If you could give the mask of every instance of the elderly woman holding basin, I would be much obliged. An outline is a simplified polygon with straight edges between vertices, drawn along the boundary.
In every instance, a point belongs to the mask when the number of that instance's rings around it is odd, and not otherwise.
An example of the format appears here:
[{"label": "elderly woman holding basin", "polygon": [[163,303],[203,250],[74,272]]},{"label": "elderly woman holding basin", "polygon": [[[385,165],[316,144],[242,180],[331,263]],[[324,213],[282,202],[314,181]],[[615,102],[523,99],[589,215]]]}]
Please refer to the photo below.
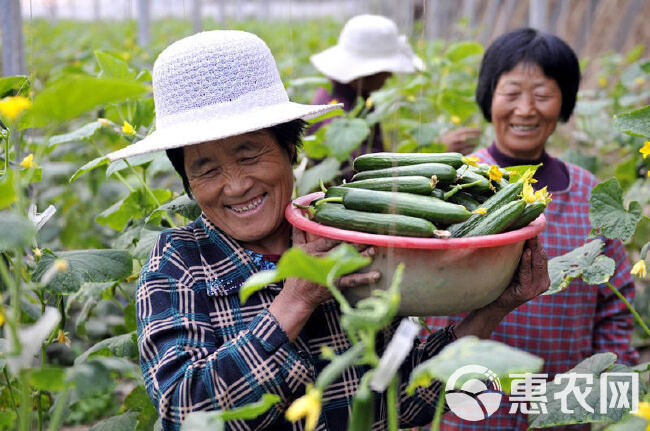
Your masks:
[{"label": "elderly woman holding basin", "polygon": [[[304,430],[304,422],[289,423],[283,414],[291,402],[305,393],[306,384],[312,383],[327,362],[319,356],[324,345],[340,354],[352,345],[341,328],[339,308],[325,287],[293,278],[257,291],[242,305],[237,292],[251,274],[274,267],[280,256],[292,246],[301,248],[314,255],[325,254],[339,243],[323,237],[309,238],[289,225],[283,214],[290,201],[293,188],[292,166],[295,162],[304,121],[339,107],[335,105],[300,105],[289,101],[269,48],[256,36],[242,31],[215,31],[198,34],[176,42],[160,54],[154,66],[153,80],[157,130],[144,139],[109,156],[113,160],[165,149],[188,191],[202,209],[202,215],[189,225],[163,232],[142,270],[137,291],[137,321],[141,365],[146,388],[162,418],[163,429],[176,430],[192,411],[230,409],[257,401],[265,393],[277,394],[282,400],[256,419],[230,422],[232,429]],[[549,287],[545,253],[534,238],[527,242],[518,270],[510,285],[496,301],[470,314],[459,324],[441,329],[413,348],[402,370],[404,383],[413,367],[431,357],[452,340],[470,334],[485,338],[504,316]],[[320,430],[345,430],[352,400],[364,369],[360,367],[350,369],[323,393],[323,408],[316,428]],[[440,388],[438,381],[410,396],[400,394],[400,426],[424,425],[431,420]],[[377,271],[347,275],[337,281],[341,289],[374,282],[382,275]],[[386,428],[385,409],[376,408],[375,429]],[[358,245],[359,252],[372,257],[374,248]],[[378,348],[381,352],[387,340],[378,340]],[[385,407],[384,397],[376,398]]]}]

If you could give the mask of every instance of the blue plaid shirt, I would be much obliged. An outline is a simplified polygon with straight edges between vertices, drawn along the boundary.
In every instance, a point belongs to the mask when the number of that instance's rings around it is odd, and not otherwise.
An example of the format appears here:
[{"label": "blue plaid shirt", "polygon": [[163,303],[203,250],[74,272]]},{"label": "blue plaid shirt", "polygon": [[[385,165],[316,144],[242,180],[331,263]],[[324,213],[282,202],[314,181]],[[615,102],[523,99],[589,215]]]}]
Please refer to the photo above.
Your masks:
[{"label": "blue plaid shirt", "polygon": [[[284,412],[293,400],[304,394],[307,383],[312,383],[328,362],[320,357],[321,346],[328,346],[340,355],[352,345],[340,325],[340,313],[337,303],[331,300],[317,307],[295,342],[291,342],[267,307],[282,288],[280,284],[271,285],[252,295],[244,305],[240,303],[237,291],[251,274],[273,265],[244,249],[235,241],[220,231],[204,215],[185,227],[163,231],[141,273],[137,291],[137,317],[140,360],[146,388],[158,410],[165,430],[178,430],[183,419],[193,411],[230,409],[258,401],[265,392],[280,395],[281,401],[256,419],[229,422],[226,428],[240,430],[303,430],[304,422],[291,423],[285,420]],[[440,330],[415,346],[401,368],[400,423],[402,427],[424,425],[432,419],[441,385],[437,381],[427,388],[419,388],[412,398],[403,393],[409,374],[415,366],[438,353],[449,341],[448,330]],[[317,430],[346,430],[352,400],[366,367],[357,366],[349,369],[323,393],[323,408]],[[387,429],[385,397],[376,393],[374,430]],[[377,343],[380,353],[396,329],[394,323],[379,334]]]}]

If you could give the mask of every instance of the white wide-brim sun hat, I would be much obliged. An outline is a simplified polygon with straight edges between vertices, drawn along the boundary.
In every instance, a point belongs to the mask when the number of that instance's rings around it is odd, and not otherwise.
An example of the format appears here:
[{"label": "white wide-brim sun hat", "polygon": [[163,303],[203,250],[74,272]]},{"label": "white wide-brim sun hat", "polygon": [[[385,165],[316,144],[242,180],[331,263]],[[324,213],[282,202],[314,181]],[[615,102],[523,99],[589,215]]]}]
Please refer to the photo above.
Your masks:
[{"label": "white wide-brim sun hat", "polygon": [[398,34],[397,26],[393,21],[383,16],[375,15],[360,15],[350,19],[345,25],[340,34],[337,45],[311,56],[310,60],[319,71],[328,77],[342,83],[348,83],[353,80],[361,77],[368,76],[381,72],[404,73],[411,73],[424,70],[424,63],[418,56],[414,54],[407,40],[406,36]]},{"label": "white wide-brim sun hat", "polygon": [[324,105],[306,105],[290,102],[280,78],[276,63],[267,45],[258,36],[242,31],[217,30],[197,34],[178,41],[169,46],[158,56],[153,69],[153,88],[156,116],[155,131],[143,139],[120,150],[108,154],[108,159],[112,161],[157,151],[217,140],[258,130],[298,119],[308,120],[342,107],[342,104]]}]

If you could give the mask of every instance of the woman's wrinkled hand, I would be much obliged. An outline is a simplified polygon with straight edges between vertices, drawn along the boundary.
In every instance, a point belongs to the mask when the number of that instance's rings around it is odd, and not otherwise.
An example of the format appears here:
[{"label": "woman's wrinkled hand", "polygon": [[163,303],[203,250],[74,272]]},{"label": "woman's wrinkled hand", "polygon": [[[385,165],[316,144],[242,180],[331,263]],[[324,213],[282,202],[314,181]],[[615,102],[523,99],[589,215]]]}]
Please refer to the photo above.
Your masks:
[{"label": "woman's wrinkled hand", "polygon": [[[320,304],[332,298],[330,291],[326,287],[304,280],[290,278],[285,281],[283,290],[287,290],[296,295],[296,300],[305,304],[314,309]],[[311,255],[318,256],[323,256],[327,254],[334,248],[342,243],[342,241],[311,235],[307,235],[302,231],[294,227],[292,236],[293,240],[293,246],[301,248]],[[347,275],[340,278],[336,281],[336,286],[341,290],[362,285],[366,285],[378,281],[381,274],[377,271],[371,271],[366,273],[356,273]],[[375,252],[374,247],[362,244],[351,243],[362,256],[372,257]]]},{"label": "woman's wrinkled hand", "polygon": [[520,260],[518,268],[509,285],[503,293],[490,306],[504,311],[509,312],[515,309],[519,306],[547,291],[550,285],[550,278],[548,272],[548,261],[546,253],[542,247],[537,237],[527,240]]},{"label": "woman's wrinkled hand", "polygon": [[470,154],[478,144],[481,133],[480,129],[476,128],[464,127],[447,132],[441,139],[442,144],[446,147],[447,151],[454,152],[458,152],[465,155]]}]

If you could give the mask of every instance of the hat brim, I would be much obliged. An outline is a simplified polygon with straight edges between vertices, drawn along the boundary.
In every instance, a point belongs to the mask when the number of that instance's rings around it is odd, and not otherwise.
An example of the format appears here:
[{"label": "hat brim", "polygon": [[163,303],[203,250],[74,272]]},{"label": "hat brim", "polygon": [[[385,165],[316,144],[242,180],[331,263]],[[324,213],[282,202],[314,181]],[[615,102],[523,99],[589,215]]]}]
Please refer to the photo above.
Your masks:
[{"label": "hat brim", "polygon": [[402,52],[398,52],[389,56],[365,57],[352,53],[338,45],[336,45],[310,57],[312,64],[322,73],[328,77],[342,83],[348,83],[353,80],[361,77],[375,74],[381,72],[404,73],[411,73],[424,70],[424,63],[419,57],[413,54]]},{"label": "hat brim", "polygon": [[289,102],[250,109],[245,113],[228,116],[220,116],[212,118],[192,121],[187,121],[156,130],[145,138],[133,144],[107,155],[108,159],[112,161],[163,150],[182,147],[244,134],[298,119],[309,120],[343,107],[343,104],[317,105],[307,105]]}]

